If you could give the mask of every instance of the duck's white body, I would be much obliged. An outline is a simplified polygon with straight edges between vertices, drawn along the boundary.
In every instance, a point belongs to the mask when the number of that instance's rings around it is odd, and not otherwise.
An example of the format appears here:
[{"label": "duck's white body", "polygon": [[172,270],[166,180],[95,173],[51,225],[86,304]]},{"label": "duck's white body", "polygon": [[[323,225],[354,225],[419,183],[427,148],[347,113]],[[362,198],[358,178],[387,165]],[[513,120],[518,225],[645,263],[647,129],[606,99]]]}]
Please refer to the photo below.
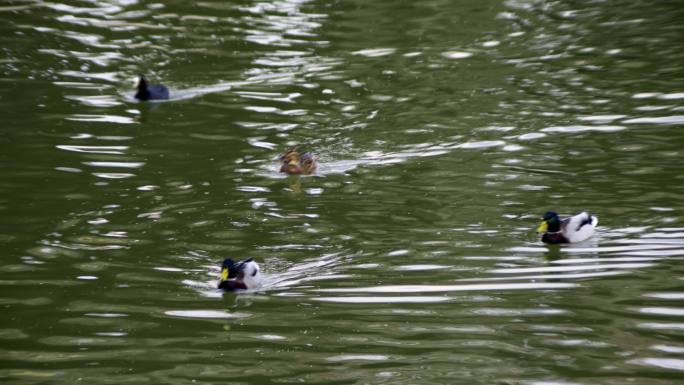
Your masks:
[{"label": "duck's white body", "polygon": [[594,235],[595,229],[598,223],[598,218],[589,214],[586,212],[582,212],[566,219],[561,222],[561,232],[570,243],[574,243],[584,241]]},{"label": "duck's white body", "polygon": [[259,266],[255,261],[250,261],[243,264],[243,268],[242,270],[244,274],[242,280],[248,290],[252,290],[257,288],[261,286],[262,281],[262,277]]}]

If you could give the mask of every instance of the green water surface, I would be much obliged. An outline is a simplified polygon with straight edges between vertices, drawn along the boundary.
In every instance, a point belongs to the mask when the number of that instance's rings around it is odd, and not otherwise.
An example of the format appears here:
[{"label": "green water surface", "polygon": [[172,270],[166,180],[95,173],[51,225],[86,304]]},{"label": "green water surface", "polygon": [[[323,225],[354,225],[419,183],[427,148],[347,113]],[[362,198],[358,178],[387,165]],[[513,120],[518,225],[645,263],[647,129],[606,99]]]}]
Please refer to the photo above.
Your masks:
[{"label": "green water surface", "polygon": [[[680,1],[349,1],[202,1],[74,0],[53,2],[11,0],[0,2],[0,263],[0,382],[6,384],[523,384],[527,385],[674,384],[684,381],[684,218],[684,8]],[[545,246],[534,231],[543,213],[551,208],[566,216],[585,209],[599,216],[598,234],[580,245]],[[216,291],[220,261],[226,257],[256,259],[264,275],[261,289],[238,294]],[[277,155],[293,144],[314,152],[321,164],[315,176],[295,177],[278,174]],[[141,73],[170,87],[172,100],[153,104],[134,101],[132,80]]]}]

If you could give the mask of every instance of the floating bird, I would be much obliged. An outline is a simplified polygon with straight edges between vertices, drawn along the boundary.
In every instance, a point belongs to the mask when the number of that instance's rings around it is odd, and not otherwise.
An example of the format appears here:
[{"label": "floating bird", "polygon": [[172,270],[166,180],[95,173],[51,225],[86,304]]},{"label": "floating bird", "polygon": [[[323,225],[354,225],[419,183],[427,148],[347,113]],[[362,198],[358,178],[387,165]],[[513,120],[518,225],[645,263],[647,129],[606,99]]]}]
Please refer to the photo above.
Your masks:
[{"label": "floating bird", "polygon": [[292,147],[279,157],[281,164],[280,172],[291,174],[300,174],[309,175],[315,172],[317,167],[317,163],[314,155],[310,152],[299,153],[296,147]]},{"label": "floating bird", "polygon": [[261,282],[261,276],[258,264],[251,258],[240,261],[236,263],[230,258],[227,258],[223,261],[220,281],[218,285],[218,289],[223,289],[229,291],[233,291],[238,289],[249,290],[259,287]]},{"label": "floating bird", "polygon": [[542,241],[546,243],[556,244],[563,243],[574,243],[583,241],[592,236],[598,223],[598,218],[589,214],[586,211],[562,220],[559,218],[558,214],[552,211],[548,211],[543,215],[543,220],[537,229],[538,233],[543,233]]},{"label": "floating bird", "polygon": [[150,85],[147,80],[145,76],[141,74],[139,77],[137,84],[137,91],[134,97],[142,101],[153,100],[160,100],[169,99],[169,91],[167,87],[160,84],[156,84]]}]

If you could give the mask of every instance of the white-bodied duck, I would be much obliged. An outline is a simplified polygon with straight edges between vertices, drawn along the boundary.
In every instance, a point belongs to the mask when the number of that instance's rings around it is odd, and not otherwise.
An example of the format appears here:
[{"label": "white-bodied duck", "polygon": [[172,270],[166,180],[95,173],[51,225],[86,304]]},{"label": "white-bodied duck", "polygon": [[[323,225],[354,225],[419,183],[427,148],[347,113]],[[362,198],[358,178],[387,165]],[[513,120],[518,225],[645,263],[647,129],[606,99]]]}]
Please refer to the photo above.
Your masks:
[{"label": "white-bodied duck", "polygon": [[235,262],[231,258],[227,258],[223,261],[220,281],[217,288],[228,291],[241,290],[252,290],[258,288],[261,284],[262,277],[260,273],[259,265],[251,258]]},{"label": "white-bodied duck", "polygon": [[582,212],[573,216],[561,220],[556,212],[549,211],[544,214],[543,219],[537,230],[539,233],[543,233],[542,238],[542,242],[551,244],[574,243],[584,241],[592,236],[598,223],[598,218],[586,212]]}]

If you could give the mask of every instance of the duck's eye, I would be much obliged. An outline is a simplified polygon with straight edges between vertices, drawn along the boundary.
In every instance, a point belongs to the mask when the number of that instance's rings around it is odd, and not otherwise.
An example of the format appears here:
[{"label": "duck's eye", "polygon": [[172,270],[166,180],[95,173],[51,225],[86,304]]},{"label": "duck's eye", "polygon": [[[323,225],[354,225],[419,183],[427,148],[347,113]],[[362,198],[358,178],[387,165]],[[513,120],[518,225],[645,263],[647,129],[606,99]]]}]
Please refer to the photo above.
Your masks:
[{"label": "duck's eye", "polygon": [[251,275],[254,276],[256,276],[257,272],[258,274],[258,269],[255,269]]}]

